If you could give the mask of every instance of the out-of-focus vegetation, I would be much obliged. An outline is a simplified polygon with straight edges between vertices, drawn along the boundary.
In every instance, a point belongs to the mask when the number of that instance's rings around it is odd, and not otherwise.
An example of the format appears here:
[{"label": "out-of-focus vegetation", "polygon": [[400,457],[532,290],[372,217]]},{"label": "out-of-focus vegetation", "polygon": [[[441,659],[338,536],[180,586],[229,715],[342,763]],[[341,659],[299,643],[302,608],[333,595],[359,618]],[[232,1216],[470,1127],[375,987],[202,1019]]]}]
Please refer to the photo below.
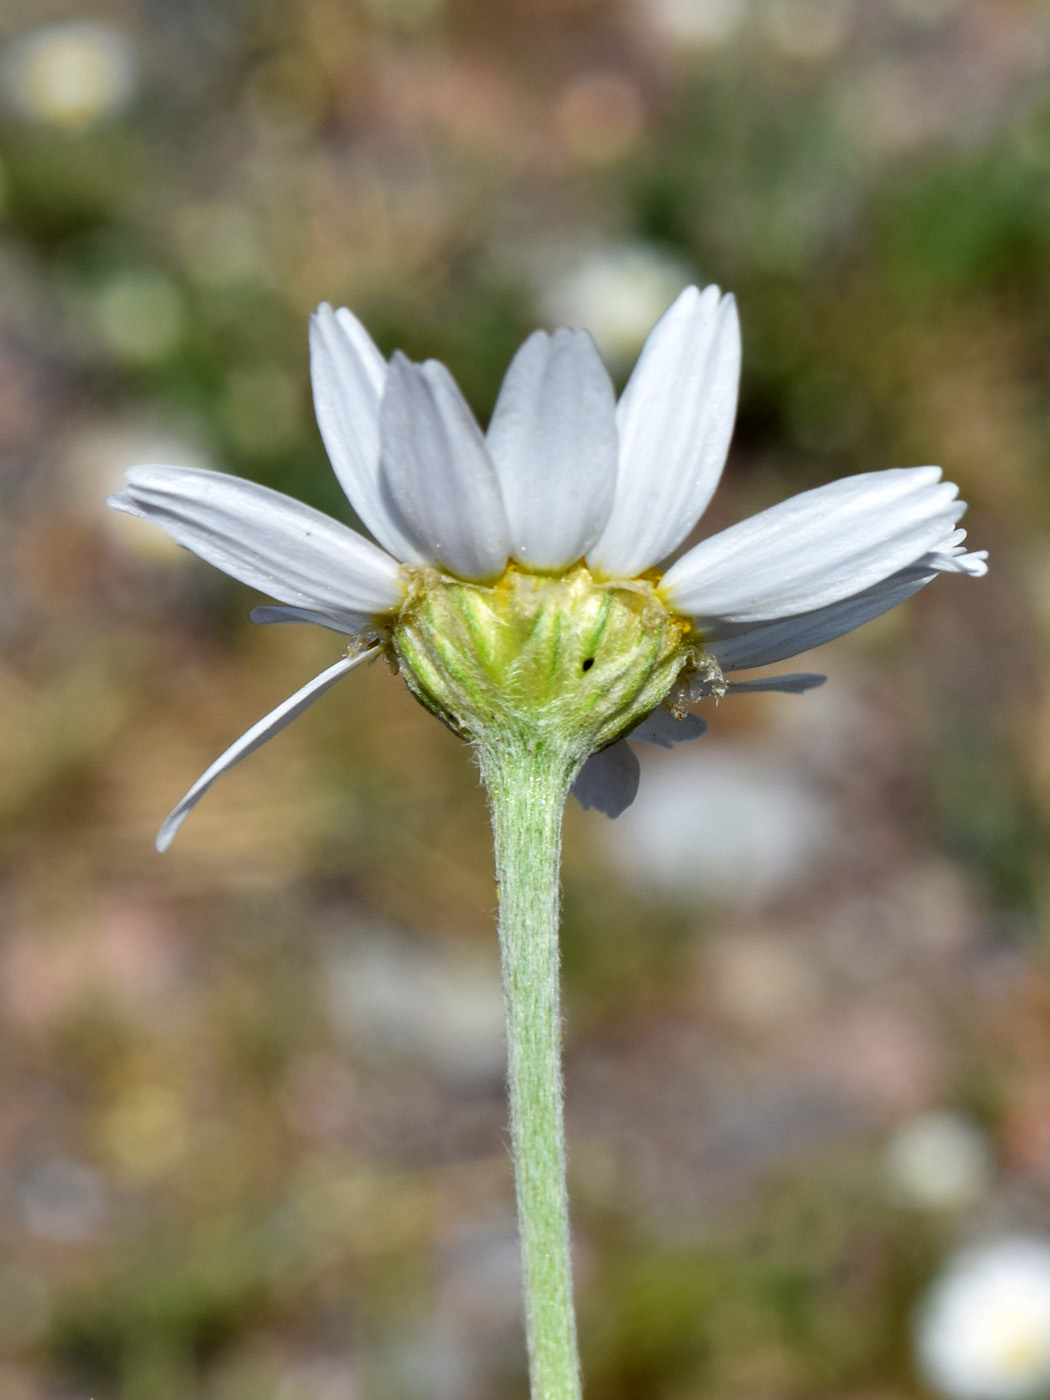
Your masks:
[{"label": "out-of-focus vegetation", "polygon": [[239,471],[348,518],[309,407],[305,317],[321,299],[352,306],[384,346],[447,361],[484,420],[511,352],[536,322],[590,325],[621,382],[648,326],[687,280],[716,281],[738,293],[746,340],[741,416],[726,479],[703,530],[855,470],[940,461],[965,492],[974,546],[994,550],[987,580],[940,579],[912,604],[820,654],[831,682],[810,697],[742,697],[711,711],[709,737],[647,769],[640,803],[618,824],[570,813],[565,878],[566,1051],[582,1342],[590,1393],[606,1400],[900,1400],[917,1395],[910,1318],[950,1249],[991,1234],[1050,1230],[1050,985],[1045,844],[1050,787],[1050,12],[1036,0],[211,0],[6,0],[0,15],[0,1043],[0,1400],[487,1400],[525,1395],[504,1103],[492,878],[483,800],[467,753],[377,667],[358,673],[210,795],[163,860],[151,840],[162,814],[227,742],[337,655],[332,636],[250,626],[248,592],[101,504],[127,464],[159,460]]}]

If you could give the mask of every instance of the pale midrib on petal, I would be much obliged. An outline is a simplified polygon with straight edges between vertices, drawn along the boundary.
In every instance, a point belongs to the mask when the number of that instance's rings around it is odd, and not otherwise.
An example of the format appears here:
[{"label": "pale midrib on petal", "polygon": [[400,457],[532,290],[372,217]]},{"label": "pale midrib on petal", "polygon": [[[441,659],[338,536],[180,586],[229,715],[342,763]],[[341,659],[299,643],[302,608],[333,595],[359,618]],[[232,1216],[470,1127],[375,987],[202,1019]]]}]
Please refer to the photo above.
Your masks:
[{"label": "pale midrib on petal", "polygon": [[614,388],[587,332],[561,330],[550,336],[538,331],[523,344],[508,369],[486,438],[500,485],[507,516],[511,556],[526,567],[544,571],[562,570],[584,555],[605,524],[612,506],[617,464]]},{"label": "pale midrib on petal", "polygon": [[713,495],[722,471],[734,423],[740,365],[739,329],[733,298],[719,298],[717,286],[701,292],[687,288],[652,331],[616,410],[620,437],[620,459],[615,502],[607,526],[587,557],[590,564],[602,577],[633,577],[663,559],[688,535]]},{"label": "pale midrib on petal", "polygon": [[346,526],[290,498],[243,479],[190,469],[148,467],[129,471],[127,489],[112,499],[110,505],[162,527],[180,544],[237,579],[281,601],[315,607],[323,611],[375,614],[393,610],[402,598],[396,561]]},{"label": "pale midrib on petal", "polygon": [[947,535],[965,508],[951,483],[938,483],[938,468],[912,468],[847,478],[791,499],[722,532],[689,551],[665,575],[660,590],[671,608],[694,618],[707,633],[725,623],[772,620],[814,610],[862,590],[920,558]]},{"label": "pale midrib on petal", "polygon": [[506,565],[509,543],[506,517],[496,474],[477,423],[447,368],[432,360],[419,367],[397,353],[392,360],[381,410],[381,480],[431,561],[464,579],[480,581],[496,577]]},{"label": "pale midrib on petal", "polygon": [[[652,460],[662,478],[658,491],[664,496],[663,521],[655,515],[645,544],[643,569],[667,557],[692,530],[709,503],[720,479],[735,418],[739,369],[739,349],[726,365],[725,327],[717,322],[703,356],[703,395],[699,407],[688,416],[684,391],[675,395],[668,453],[652,452]],[[670,473],[668,458],[690,466]],[[662,391],[668,399],[673,397],[669,386]]]},{"label": "pale midrib on petal", "polygon": [[357,515],[383,547],[401,562],[422,562],[424,558],[399,512],[380,487],[380,405],[386,378],[386,362],[362,325],[345,307],[335,312],[324,303],[311,320],[310,332],[312,388],[318,424],[335,473]]}]

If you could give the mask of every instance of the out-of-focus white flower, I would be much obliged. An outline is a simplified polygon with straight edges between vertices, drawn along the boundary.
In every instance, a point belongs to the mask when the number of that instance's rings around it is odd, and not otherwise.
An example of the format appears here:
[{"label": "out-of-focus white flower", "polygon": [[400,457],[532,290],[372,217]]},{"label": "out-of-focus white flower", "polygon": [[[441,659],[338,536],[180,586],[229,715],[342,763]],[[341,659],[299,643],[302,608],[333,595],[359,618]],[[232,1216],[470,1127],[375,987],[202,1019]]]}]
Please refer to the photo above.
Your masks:
[{"label": "out-of-focus white flower", "polygon": [[[150,422],[116,421],[82,428],[72,437],[60,459],[61,475],[57,478],[61,495],[60,508],[83,519],[97,520],[98,496],[117,490],[122,483],[129,468],[144,460],[161,460],[200,470],[210,467],[211,460],[202,447]],[[108,528],[122,548],[146,562],[161,560],[192,562],[170,537],[160,532],[147,532],[135,527],[127,516],[110,512],[107,516]]]},{"label": "out-of-focus white flower", "polygon": [[112,119],[125,109],[137,90],[137,65],[129,40],[119,29],[97,22],[74,22],[49,25],[29,32],[12,41],[0,58],[0,81],[9,104],[24,120],[71,131],[83,130]]},{"label": "out-of-focus white flower", "polygon": [[1050,1243],[1029,1237],[1012,1237],[959,1255],[935,1284],[918,1313],[916,1338],[919,1365],[931,1387],[950,1400],[1035,1400],[1050,1393]]},{"label": "out-of-focus white flower", "polygon": [[992,1164],[987,1141],[975,1123],[963,1115],[947,1111],[935,1111],[920,1115],[901,1125],[888,1141],[885,1154],[885,1168],[891,1193],[904,1204],[929,1208],[956,1208],[972,1204],[980,1198],[990,1183]]},{"label": "out-of-focus white flower", "polygon": [[651,0],[649,11],[654,23],[671,41],[684,47],[711,48],[727,43],[738,31],[746,17],[747,9],[746,0]]},{"label": "out-of-focus white flower", "polygon": [[550,282],[541,299],[544,313],[555,324],[576,326],[588,330],[601,351],[613,364],[625,364],[637,353],[653,325],[691,279],[686,265],[657,249],[641,244],[620,246],[593,252]]}]

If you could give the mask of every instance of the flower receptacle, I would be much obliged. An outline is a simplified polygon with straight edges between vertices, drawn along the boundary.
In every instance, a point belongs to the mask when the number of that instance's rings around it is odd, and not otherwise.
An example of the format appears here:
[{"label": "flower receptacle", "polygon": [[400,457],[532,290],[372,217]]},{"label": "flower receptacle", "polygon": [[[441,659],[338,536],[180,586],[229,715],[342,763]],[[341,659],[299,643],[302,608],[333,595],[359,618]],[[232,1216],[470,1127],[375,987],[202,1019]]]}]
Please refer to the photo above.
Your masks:
[{"label": "flower receptacle", "polygon": [[681,671],[696,658],[688,620],[671,614],[648,582],[598,583],[582,563],[558,578],[530,573],[511,564],[493,584],[466,583],[430,569],[410,569],[407,599],[392,630],[392,645],[406,683],[421,702],[463,737],[483,745],[512,738],[526,742],[548,741],[577,763],[621,736],[665,699]]}]

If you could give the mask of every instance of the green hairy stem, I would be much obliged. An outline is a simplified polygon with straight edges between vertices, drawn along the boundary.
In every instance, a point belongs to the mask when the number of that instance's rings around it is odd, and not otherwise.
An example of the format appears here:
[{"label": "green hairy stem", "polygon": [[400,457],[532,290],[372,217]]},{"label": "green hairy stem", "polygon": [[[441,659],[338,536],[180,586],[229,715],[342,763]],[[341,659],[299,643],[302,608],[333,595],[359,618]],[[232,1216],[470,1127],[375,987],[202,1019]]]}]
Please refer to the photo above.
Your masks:
[{"label": "green hairy stem", "polygon": [[560,748],[517,740],[480,748],[480,762],[490,801],[499,894],[499,931],[507,1024],[510,1119],[522,1260],[531,1400],[580,1400],[580,1383],[572,1293],[563,1114],[558,973],[559,875],[562,811],[576,765]]}]

